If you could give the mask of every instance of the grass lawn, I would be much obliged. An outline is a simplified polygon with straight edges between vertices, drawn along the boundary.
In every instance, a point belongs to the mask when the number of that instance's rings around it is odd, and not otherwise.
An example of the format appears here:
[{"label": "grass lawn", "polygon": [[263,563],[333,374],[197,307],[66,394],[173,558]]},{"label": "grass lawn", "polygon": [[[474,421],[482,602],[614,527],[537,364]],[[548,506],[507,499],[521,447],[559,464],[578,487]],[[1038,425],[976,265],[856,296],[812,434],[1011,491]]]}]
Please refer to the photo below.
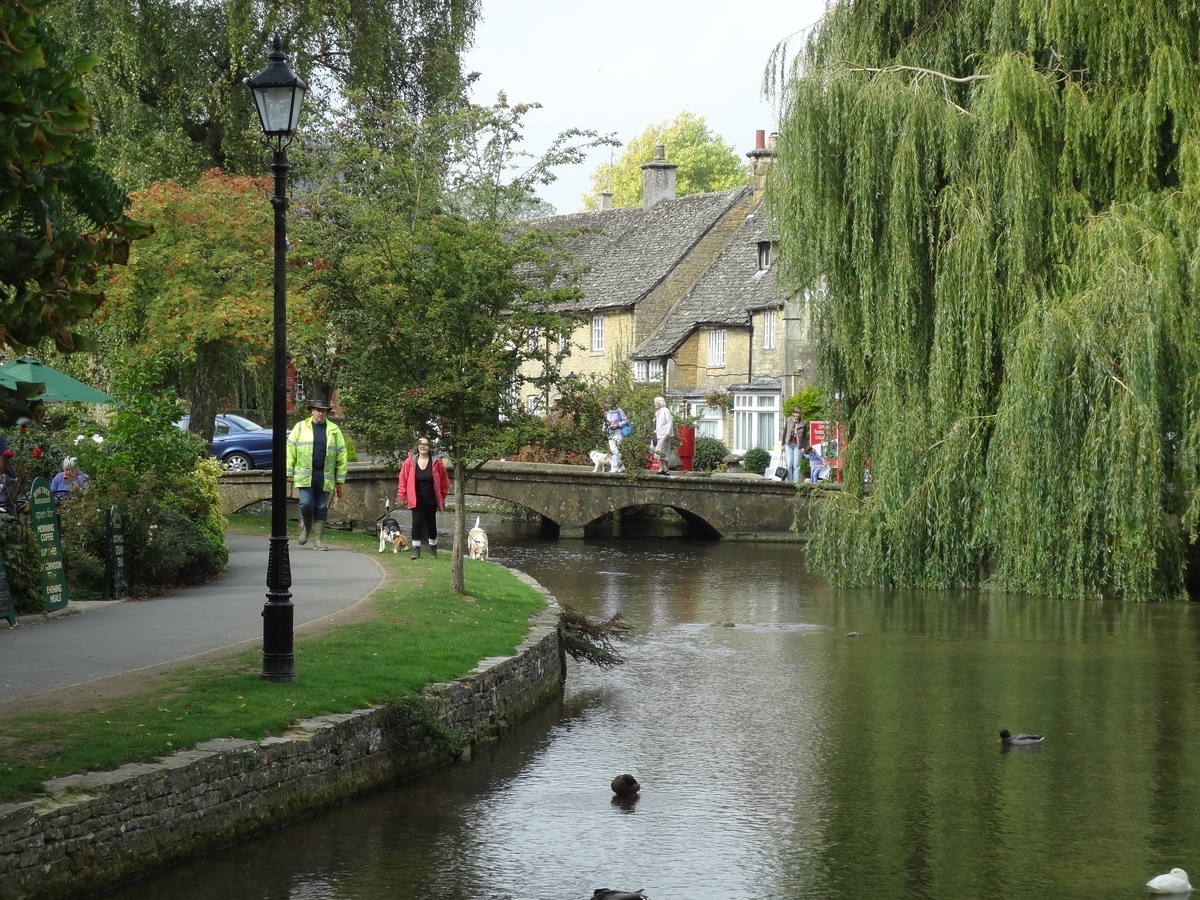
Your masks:
[{"label": "grass lawn", "polygon": [[[406,555],[376,554],[396,575],[372,600],[373,612],[366,620],[338,627],[319,637],[296,639],[294,650],[299,683],[286,685],[260,682],[261,649],[226,657],[203,667],[184,666],[152,682],[144,694],[113,699],[97,709],[68,713],[47,712],[0,719],[0,802],[36,795],[47,778],[153,759],[216,737],[260,738],[281,733],[293,720],[381,704],[395,698],[418,694],[426,685],[465,675],[484,657],[510,654],[527,633],[526,619],[545,605],[544,598],[500,566],[466,559],[467,598],[451,593],[449,551],[437,559],[413,565]],[[326,531],[325,542],[375,554],[376,536]],[[231,531],[270,534],[269,516],[232,516]]]}]

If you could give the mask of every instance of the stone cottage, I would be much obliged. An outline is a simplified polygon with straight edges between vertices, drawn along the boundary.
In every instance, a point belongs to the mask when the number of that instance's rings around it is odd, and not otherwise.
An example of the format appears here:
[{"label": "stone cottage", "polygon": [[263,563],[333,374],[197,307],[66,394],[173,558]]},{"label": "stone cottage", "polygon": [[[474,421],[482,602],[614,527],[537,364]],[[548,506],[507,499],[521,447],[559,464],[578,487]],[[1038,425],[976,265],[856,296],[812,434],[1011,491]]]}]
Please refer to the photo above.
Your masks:
[{"label": "stone cottage", "polygon": [[[537,225],[558,230],[584,230],[568,247],[589,269],[580,284],[585,296],[571,307],[586,320],[570,337],[570,354],[561,365],[564,371],[579,375],[608,373],[616,363],[631,365],[637,379],[659,383],[674,409],[700,417],[697,433],[719,438],[737,454],[756,446],[771,448],[777,440],[782,402],[808,384],[813,372],[813,356],[802,299],[786,297],[776,289],[775,264],[778,246],[766,219],[762,198],[773,149],[758,131],[749,185],[731,190],[679,198],[675,197],[675,168],[659,146],[654,160],[643,165],[643,206],[610,208],[605,197],[600,210],[539,219]],[[529,410],[539,409],[544,399],[530,391],[526,399]],[[709,405],[705,399],[714,394],[723,398],[723,406]]]}]

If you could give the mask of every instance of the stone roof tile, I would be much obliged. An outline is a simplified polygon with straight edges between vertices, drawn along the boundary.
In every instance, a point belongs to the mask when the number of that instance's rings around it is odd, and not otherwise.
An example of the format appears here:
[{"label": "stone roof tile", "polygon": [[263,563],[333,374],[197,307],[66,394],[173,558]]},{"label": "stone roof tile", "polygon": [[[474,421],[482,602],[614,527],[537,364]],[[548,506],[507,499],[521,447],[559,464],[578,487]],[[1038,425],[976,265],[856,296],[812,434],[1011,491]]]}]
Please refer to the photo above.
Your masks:
[{"label": "stone roof tile", "polygon": [[782,298],[776,288],[776,267],[774,263],[765,271],[758,270],[758,247],[760,242],[770,240],[772,233],[764,207],[760,202],[746,218],[708,269],[672,309],[654,332],[633,351],[632,358],[659,358],[672,354],[697,326],[706,325],[748,326],[749,314],[753,311],[780,305]]}]

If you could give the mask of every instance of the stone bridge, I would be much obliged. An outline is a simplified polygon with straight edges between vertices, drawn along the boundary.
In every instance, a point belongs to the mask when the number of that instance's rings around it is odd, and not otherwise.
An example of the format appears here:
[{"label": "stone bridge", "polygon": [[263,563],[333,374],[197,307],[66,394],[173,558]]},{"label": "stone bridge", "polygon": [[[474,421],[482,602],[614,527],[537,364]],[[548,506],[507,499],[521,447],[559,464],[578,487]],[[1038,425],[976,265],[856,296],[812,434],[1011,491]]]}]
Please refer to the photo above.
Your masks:
[{"label": "stone bridge", "polygon": [[[689,538],[776,541],[800,541],[806,522],[800,521],[800,535],[793,531],[795,486],[752,475],[673,473],[667,477],[650,474],[614,474],[577,466],[489,461],[469,472],[466,493],[514,503],[540,514],[545,532],[559,538],[582,538],[590,525],[629,507],[656,505],[673,509],[687,522]],[[331,499],[331,517],[359,521],[373,521],[383,514],[385,498],[395,498],[397,475],[395,468],[372,464],[351,464],[343,499]],[[222,513],[229,514],[271,497],[271,473],[267,469],[221,475]]]}]

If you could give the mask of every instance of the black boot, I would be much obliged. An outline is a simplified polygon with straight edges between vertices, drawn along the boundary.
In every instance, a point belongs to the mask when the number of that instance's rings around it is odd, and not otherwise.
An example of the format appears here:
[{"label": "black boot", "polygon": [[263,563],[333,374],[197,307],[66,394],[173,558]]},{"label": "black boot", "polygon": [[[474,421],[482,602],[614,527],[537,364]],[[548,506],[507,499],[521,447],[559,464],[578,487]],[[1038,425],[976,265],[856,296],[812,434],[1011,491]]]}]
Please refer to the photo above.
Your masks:
[{"label": "black boot", "polygon": [[436,542],[430,541],[429,546],[430,556],[433,558],[437,558],[438,555]]},{"label": "black boot", "polygon": [[420,559],[421,551],[421,541],[412,541],[412,552],[411,559],[416,560]]}]

